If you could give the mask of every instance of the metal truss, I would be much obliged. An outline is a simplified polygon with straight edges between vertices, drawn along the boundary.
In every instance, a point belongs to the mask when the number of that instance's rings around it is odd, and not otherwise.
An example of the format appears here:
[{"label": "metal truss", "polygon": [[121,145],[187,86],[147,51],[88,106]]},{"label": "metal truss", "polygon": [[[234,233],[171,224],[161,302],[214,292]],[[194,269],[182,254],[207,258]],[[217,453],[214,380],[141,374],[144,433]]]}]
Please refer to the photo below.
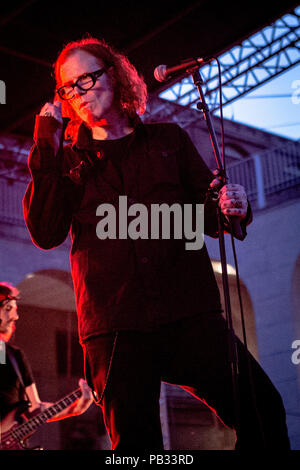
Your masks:
[{"label": "metal truss", "polygon": [[[218,57],[221,68],[221,77],[222,99],[223,106],[234,101],[287,70],[300,62],[300,6],[293,11],[285,15],[267,27]],[[160,93],[160,97],[187,107],[195,107],[199,100],[199,96],[191,76],[182,79]],[[205,65],[199,69],[204,82],[203,89],[210,112],[218,111],[220,105],[219,92],[219,79],[217,62],[213,61],[210,65]]]}]

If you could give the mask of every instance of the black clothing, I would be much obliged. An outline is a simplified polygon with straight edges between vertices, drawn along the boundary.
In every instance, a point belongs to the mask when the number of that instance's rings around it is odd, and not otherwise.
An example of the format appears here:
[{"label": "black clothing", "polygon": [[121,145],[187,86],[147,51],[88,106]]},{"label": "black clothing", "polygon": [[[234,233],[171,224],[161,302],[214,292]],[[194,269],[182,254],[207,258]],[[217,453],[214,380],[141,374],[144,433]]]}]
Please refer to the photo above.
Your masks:
[{"label": "black clothing", "polygon": [[[235,409],[233,397],[231,371],[228,360],[227,328],[222,315],[209,313],[193,318],[179,320],[171,325],[163,326],[157,332],[119,332],[106,388],[101,405],[106,425],[112,440],[112,449],[120,451],[158,451],[163,449],[159,409],[160,385],[162,381],[172,384],[177,384],[197,398],[208,404],[228,427],[235,428]],[[265,449],[282,450],[290,450],[285,419],[285,413],[281,397],[263,370],[250,354],[250,359],[256,395],[256,406],[252,401],[245,349],[238,339],[239,368],[240,420],[240,430],[237,434],[236,450],[256,451]],[[86,362],[94,388],[100,399],[106,382],[115,335],[102,335],[86,342],[84,346],[86,353]],[[260,421],[263,426],[263,436],[260,431]]]},{"label": "black clothing", "polygon": [[[96,211],[99,204],[108,203],[114,205],[118,221],[119,213],[119,195],[127,195],[129,205],[139,202],[149,208],[154,204],[205,204],[204,230],[207,235],[218,237],[216,202],[206,201],[206,193],[213,176],[199,155],[186,132],[174,124],[139,124],[131,135],[113,142],[93,141],[86,125],[81,125],[76,145],[66,145],[56,157],[53,148],[53,133],[59,124],[52,117],[38,117],[35,130],[35,143],[29,159],[32,181],[28,187],[23,201],[25,220],[34,242],[43,249],[51,249],[64,241],[70,229],[72,238],[71,265],[77,305],[80,339],[86,354],[86,378],[98,395],[113,448],[117,450],[162,450],[162,442],[159,418],[159,396],[161,380],[180,385],[200,399],[206,400],[228,426],[234,426],[234,410],[231,383],[231,372],[227,351],[228,342],[226,326],[221,314],[220,296],[210,260],[205,245],[199,250],[186,250],[185,239],[98,239],[96,233],[97,220]],[[258,406],[266,435],[267,447],[286,450],[289,446],[285,422],[285,413],[280,396],[258,364],[252,359]],[[254,418],[255,414],[250,403],[244,347],[239,343],[240,356],[241,420],[237,446],[244,449],[263,446]],[[248,214],[241,224],[245,237],[247,224],[251,219],[251,210],[248,206]],[[227,229],[225,216],[222,222]]]},{"label": "black clothing", "polygon": [[[20,381],[10,360],[6,353],[6,364],[0,364],[0,416],[4,417],[11,410],[20,402],[26,399],[24,392],[24,388]],[[6,343],[6,350],[9,350],[18,364],[22,379],[25,387],[30,386],[34,381],[32,371],[24,353],[21,349]]]},{"label": "black clothing", "polygon": [[[127,195],[128,206],[136,202],[144,204],[150,213],[151,204],[201,204],[205,202],[206,193],[213,176],[201,158],[187,134],[177,124],[139,124],[133,133],[120,140],[124,147],[121,158],[110,158],[110,148],[119,143],[93,141],[87,127],[81,125],[76,145],[66,145],[58,156],[54,155],[52,139],[53,132],[59,124],[53,118],[38,116],[35,130],[35,143],[29,159],[29,166],[33,180],[29,185],[23,201],[25,219],[33,240],[40,248],[49,249],[59,245],[64,241],[70,229],[72,238],[71,263],[79,323],[79,335],[82,342],[95,335],[122,330],[135,330],[154,331],[158,326],[183,318],[221,309],[219,292],[206,247],[195,251],[185,249],[185,239],[112,239],[100,240],[95,233],[99,219],[96,215],[96,208],[103,203],[110,203],[116,208],[117,221],[119,217],[118,195]],[[215,203],[205,203],[204,232],[216,238],[218,234]],[[249,208],[248,217],[241,222],[246,237],[246,225],[251,217]],[[122,171],[123,181],[120,178],[118,169]],[[93,165],[89,172],[89,164]]]}]

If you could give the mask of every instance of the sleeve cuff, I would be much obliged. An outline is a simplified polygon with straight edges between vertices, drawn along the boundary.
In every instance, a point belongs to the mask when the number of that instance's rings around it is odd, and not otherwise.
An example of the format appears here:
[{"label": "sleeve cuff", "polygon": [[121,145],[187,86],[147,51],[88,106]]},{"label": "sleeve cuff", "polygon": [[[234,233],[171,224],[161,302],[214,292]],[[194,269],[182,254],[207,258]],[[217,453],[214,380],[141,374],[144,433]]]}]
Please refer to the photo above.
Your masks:
[{"label": "sleeve cuff", "polygon": [[[249,201],[248,200],[248,204],[246,216],[240,221],[240,225],[243,235],[242,241],[247,235],[247,232],[246,227],[252,222],[253,218],[253,216],[251,206]],[[222,223],[224,228],[227,233],[231,233],[231,225],[230,223],[224,214],[221,214],[222,218]]]}]

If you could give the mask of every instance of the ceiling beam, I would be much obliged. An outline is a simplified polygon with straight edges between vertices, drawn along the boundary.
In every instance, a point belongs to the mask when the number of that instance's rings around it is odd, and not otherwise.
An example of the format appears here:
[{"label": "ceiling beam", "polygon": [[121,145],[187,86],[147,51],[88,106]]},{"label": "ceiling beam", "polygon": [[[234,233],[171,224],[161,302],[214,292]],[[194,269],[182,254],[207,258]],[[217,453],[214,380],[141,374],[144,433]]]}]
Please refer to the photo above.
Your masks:
[{"label": "ceiling beam", "polygon": [[160,33],[167,29],[174,24],[194,10],[196,8],[200,6],[203,2],[201,0],[194,3],[188,7],[182,10],[173,17],[163,23],[157,27],[152,30],[151,32],[136,40],[129,45],[124,47],[124,51],[127,54],[132,53],[132,51],[138,48],[156,36]]},{"label": "ceiling beam", "polygon": [[45,67],[50,68],[52,67],[52,64],[49,62],[39,58],[26,54],[23,53],[3,46],[0,46],[0,51],[5,53],[9,55],[12,55],[25,60],[36,63]]},{"label": "ceiling beam", "polygon": [[[222,102],[223,106],[234,101],[299,63],[300,63],[300,7],[289,13],[257,33],[218,57],[221,66]],[[163,92],[157,93],[161,97],[185,106],[194,107],[199,100],[199,95],[190,76],[173,83],[168,89],[166,85]],[[199,68],[204,82],[203,90],[211,111],[217,111],[220,105],[219,92],[219,82],[218,67],[214,65],[206,65]]]},{"label": "ceiling beam", "polygon": [[13,10],[8,14],[0,19],[0,27],[5,25],[9,22],[15,18],[27,8],[37,1],[38,0],[28,0],[28,1],[24,3],[24,4]]}]

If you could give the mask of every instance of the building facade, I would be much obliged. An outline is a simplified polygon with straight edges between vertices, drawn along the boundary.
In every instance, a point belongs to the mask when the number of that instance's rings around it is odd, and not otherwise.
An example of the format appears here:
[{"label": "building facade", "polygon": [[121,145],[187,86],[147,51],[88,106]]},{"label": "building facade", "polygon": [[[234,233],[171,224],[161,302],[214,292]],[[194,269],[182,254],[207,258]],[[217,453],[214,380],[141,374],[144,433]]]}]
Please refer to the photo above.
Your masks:
[{"label": "building facade", "polygon": [[[300,222],[300,144],[263,131],[225,120],[225,146],[229,181],[245,185],[254,213],[254,221],[248,228],[248,237],[242,242],[235,240],[248,347],[268,374],[282,395],[287,412],[288,428],[293,449],[300,449],[300,365],[295,354],[296,341],[300,339],[300,248],[299,244]],[[24,222],[22,211],[22,201],[28,181],[27,154],[33,142],[12,135],[0,136],[0,244],[1,280],[16,284],[22,293],[19,303],[20,316],[14,342],[24,349],[31,363],[42,401],[55,401],[76,388],[78,380],[83,374],[82,354],[77,337],[77,322],[69,259],[70,242],[69,238],[58,248],[47,251],[37,248],[32,242]],[[166,449],[233,449],[234,435],[221,424],[210,410],[178,387],[172,387],[163,383],[161,397],[161,417]],[[31,440],[47,449],[108,449],[109,443],[99,411],[94,404],[84,415],[57,423],[46,424]],[[205,122],[199,112],[181,107],[154,97],[149,104],[149,112],[144,116],[145,121],[174,121],[186,129],[209,167],[214,170],[216,166]],[[237,269],[235,265],[230,236],[225,234],[226,252],[233,321],[236,332],[243,339],[239,299],[236,285]],[[206,237],[206,242],[220,288],[222,294],[222,282],[218,241]],[[217,136],[220,142],[220,120],[214,117]]]}]

